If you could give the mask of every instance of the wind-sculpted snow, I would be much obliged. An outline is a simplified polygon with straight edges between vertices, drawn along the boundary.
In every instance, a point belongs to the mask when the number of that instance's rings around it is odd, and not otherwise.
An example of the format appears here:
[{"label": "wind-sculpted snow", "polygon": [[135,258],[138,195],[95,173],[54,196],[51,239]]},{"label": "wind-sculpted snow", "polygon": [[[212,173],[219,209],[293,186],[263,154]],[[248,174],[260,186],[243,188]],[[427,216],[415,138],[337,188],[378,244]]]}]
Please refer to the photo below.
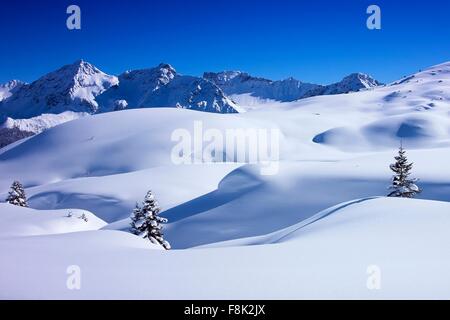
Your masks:
[{"label": "wind-sculpted snow", "polygon": [[[1,269],[0,282],[2,298],[52,299],[288,299],[446,299],[450,296],[448,271],[450,263],[448,252],[450,220],[448,203],[384,198],[340,204],[324,212],[322,218],[297,230],[286,230],[276,244],[269,244],[277,239],[274,235],[259,239],[246,239],[247,243],[254,241],[253,246],[243,246],[236,242],[234,247],[163,251],[144,240],[127,233],[114,231],[93,231],[33,237],[15,237],[0,240]],[[68,290],[66,272],[71,265],[81,270],[81,290]],[[382,290],[369,290],[367,284],[369,267],[380,270]],[[148,270],[159,270],[154,275]],[[157,291],[148,289],[158,287]]]},{"label": "wind-sculpted snow", "polygon": [[[450,64],[446,63],[426,70],[389,85],[347,94],[315,97],[284,103],[272,101],[245,113],[223,114],[173,108],[143,108],[98,114],[62,124],[0,150],[0,199],[5,199],[11,183],[17,179],[23,184],[31,207],[22,213],[8,205],[0,205],[0,221],[5,237],[0,236],[0,287],[7,288],[0,293],[4,298],[190,298],[449,298],[448,253],[450,218],[450,171],[446,170],[450,152]],[[238,162],[227,146],[215,145],[214,151],[224,157],[206,162],[193,142],[204,144],[204,130],[197,136],[195,132],[196,125],[223,134],[229,129],[279,130],[279,170],[272,175],[262,175],[262,163],[250,163],[246,158]],[[167,252],[129,233],[129,217],[136,202],[141,201],[148,190],[152,190],[163,210],[161,216],[170,219],[163,232],[175,250]],[[402,139],[410,161],[414,163],[413,174],[422,191],[417,200],[386,198],[392,175],[390,167]],[[193,163],[177,163],[174,159],[174,133],[183,129],[193,141],[185,154]],[[67,267],[74,264],[89,272],[83,273],[83,291],[67,290],[64,277]],[[382,269],[383,291],[367,290],[367,268],[373,264]],[[70,210],[93,212],[87,221],[94,221],[96,216],[106,222],[90,226],[63,216]],[[167,71],[156,86],[165,87],[179,81]],[[158,269],[161,274],[155,277],[147,272]],[[156,295],[148,286],[161,288]]]},{"label": "wind-sculpted snow", "polygon": [[97,230],[105,226],[106,223],[91,213],[85,210],[74,209],[56,210],[47,210],[39,211],[28,208],[24,208],[7,204],[0,204],[1,219],[0,232],[0,239],[5,238],[31,236],[57,234],[85,231]]}]

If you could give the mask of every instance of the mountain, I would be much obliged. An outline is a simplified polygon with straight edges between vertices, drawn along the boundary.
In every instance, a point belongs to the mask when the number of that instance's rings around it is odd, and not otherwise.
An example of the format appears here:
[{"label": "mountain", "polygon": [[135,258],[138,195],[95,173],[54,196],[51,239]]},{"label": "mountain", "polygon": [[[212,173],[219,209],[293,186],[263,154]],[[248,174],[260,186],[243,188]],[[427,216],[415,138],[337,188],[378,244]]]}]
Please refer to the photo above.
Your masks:
[{"label": "mountain", "polygon": [[178,74],[174,68],[168,64],[161,64],[154,68],[141,70],[127,71],[119,76],[119,83],[97,98],[101,108],[101,112],[112,111],[124,109],[163,107],[176,107],[195,110],[218,113],[237,113],[236,105],[229,99],[225,95],[222,90],[213,83],[202,78],[182,75]]},{"label": "mountain", "polygon": [[29,118],[41,115],[45,113],[57,114],[66,111],[94,113],[98,111],[98,105],[94,98],[118,82],[117,77],[105,74],[94,66],[82,60],[79,60],[72,64],[64,66],[56,71],[52,72],[29,84],[22,85],[10,96],[0,103],[0,114],[17,119],[20,118]]},{"label": "mountain", "polygon": [[368,89],[376,87],[383,84],[381,83],[370,76],[366,74],[362,73],[354,73],[347,76],[339,82],[332,84],[324,86],[320,86],[309,92],[304,97],[308,97],[324,95],[330,95],[341,94],[359,91],[363,89]]},{"label": "mountain", "polygon": [[226,71],[218,73],[208,72],[204,73],[203,77],[219,86],[227,95],[237,95],[250,93],[254,96],[264,99],[270,99],[285,102],[297,100],[299,99],[312,90],[320,87],[319,85],[304,83],[298,80],[291,78],[279,81],[273,81],[268,79],[255,77],[243,72],[237,71]]},{"label": "mountain", "polygon": [[225,71],[220,73],[208,72],[204,73],[204,78],[216,84],[228,95],[232,96],[246,94],[263,99],[269,99],[284,102],[289,102],[309,97],[320,95],[325,95],[338,94],[358,91],[365,88],[371,88],[380,85],[380,83],[368,75],[361,73],[355,73],[346,77],[340,82],[329,85],[321,85],[302,82],[293,78],[277,81],[261,78],[253,77],[246,73],[238,71]]},{"label": "mountain", "polygon": [[12,80],[4,84],[0,84],[0,101],[2,101],[8,98],[20,89],[25,83],[18,80]]}]

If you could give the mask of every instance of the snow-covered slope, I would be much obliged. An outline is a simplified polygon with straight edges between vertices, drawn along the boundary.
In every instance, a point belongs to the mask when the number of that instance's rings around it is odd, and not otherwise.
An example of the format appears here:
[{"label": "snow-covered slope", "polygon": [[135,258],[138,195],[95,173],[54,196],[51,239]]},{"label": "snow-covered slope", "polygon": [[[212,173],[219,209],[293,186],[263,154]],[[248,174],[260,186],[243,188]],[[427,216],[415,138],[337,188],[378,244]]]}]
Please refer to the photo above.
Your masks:
[{"label": "snow-covered slope", "polygon": [[95,230],[98,230],[106,225],[106,223],[91,213],[85,210],[74,209],[58,210],[45,210],[41,211],[15,206],[8,204],[0,204],[1,221],[0,228],[0,239],[5,238],[44,235],[57,234]]},{"label": "snow-covered slope", "polygon": [[[0,267],[0,286],[7,288],[6,297],[38,297],[89,298],[96,297],[157,298],[146,290],[148,269],[158,266],[166,276],[148,279],[154,285],[164,280],[164,290],[159,292],[158,298],[352,298],[449,298],[448,240],[450,190],[450,173],[446,168],[450,152],[450,63],[444,63],[385,86],[348,94],[313,97],[288,103],[272,102],[254,111],[236,114],[220,114],[170,108],[148,108],[98,114],[62,124],[0,152],[0,199],[4,199],[13,180],[19,180],[25,185],[31,207],[41,209],[84,208],[109,223],[100,231],[33,237],[0,239],[0,254],[9,256]],[[196,137],[193,126],[200,122],[204,130],[213,129],[225,136],[229,129],[279,129],[280,170],[269,176],[260,175],[262,164],[208,162],[177,166],[173,161],[173,132],[178,129],[186,129],[193,139],[189,157],[196,160]],[[141,201],[148,189],[153,190],[163,209],[162,215],[171,221],[164,228],[165,236],[177,250],[205,245],[208,249],[159,251],[126,232],[129,224],[128,217],[136,201]],[[402,139],[422,191],[421,201],[378,198],[387,194],[391,176],[389,167]],[[74,264],[90,270],[82,291],[68,291],[55,272]],[[383,291],[367,290],[367,267],[376,264],[382,269]],[[2,278],[1,274],[27,274],[27,266],[42,273],[42,277],[27,279],[27,287],[19,286],[14,277]],[[214,150],[230,161],[234,159],[227,148],[218,144]],[[35,262],[34,255],[47,257],[47,261]],[[48,291],[37,290],[43,283],[47,283]],[[279,279],[272,284],[263,279]],[[413,276],[420,281],[411,285]]]},{"label": "snow-covered slope", "polygon": [[0,103],[0,114],[16,119],[31,118],[47,113],[57,114],[66,111],[94,113],[98,110],[98,105],[94,98],[113,85],[117,84],[117,78],[104,73],[91,64],[81,60],[69,65],[67,65],[57,70],[46,75],[30,84],[23,85],[13,94],[8,98]]},{"label": "snow-covered slope", "polygon": [[[258,246],[248,246],[165,251],[157,249],[146,241],[122,232],[106,231],[77,232],[68,234],[0,239],[0,282],[2,298],[55,299],[341,299],[446,299],[450,297],[449,252],[450,204],[437,202],[394,199],[375,199],[342,204],[323,213],[322,218],[295,231],[290,230],[278,238],[267,238],[268,242],[260,241]],[[81,272],[80,282],[81,290],[70,290],[66,284],[74,269]],[[376,269],[381,290],[370,290],[370,278]],[[157,286],[160,290],[147,290]],[[148,270],[159,270],[155,274]]]},{"label": "snow-covered slope", "polygon": [[22,87],[22,86],[26,84],[18,80],[12,80],[4,84],[0,84],[0,103],[3,99],[4,100],[9,97]]},{"label": "snow-covered slope", "polygon": [[235,104],[223,94],[223,92],[214,84],[201,78],[179,75],[173,67],[167,64],[162,64],[151,69],[128,71],[119,76],[119,84],[113,87],[98,98],[102,112],[136,108],[169,107],[174,107],[190,109],[209,112],[224,113],[237,113]]}]

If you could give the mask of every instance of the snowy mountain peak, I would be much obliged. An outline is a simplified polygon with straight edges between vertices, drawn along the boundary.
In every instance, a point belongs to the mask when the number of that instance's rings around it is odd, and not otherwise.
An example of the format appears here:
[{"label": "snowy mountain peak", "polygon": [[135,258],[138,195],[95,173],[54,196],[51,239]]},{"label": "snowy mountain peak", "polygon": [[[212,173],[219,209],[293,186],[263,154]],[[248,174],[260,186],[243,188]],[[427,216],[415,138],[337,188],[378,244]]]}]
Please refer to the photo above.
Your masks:
[{"label": "snowy mountain peak", "polygon": [[26,83],[19,80],[14,80],[16,79],[12,80],[11,80],[3,84],[0,84],[0,87],[3,88],[13,89],[19,86],[25,85]]},{"label": "snowy mountain peak", "polygon": [[374,88],[383,84],[381,83],[370,76],[366,74],[362,73],[353,73],[343,78],[343,79],[339,82],[328,85],[320,86],[312,90],[305,95],[304,98],[309,97],[326,95],[330,95],[343,94],[353,92],[357,92],[361,90]]},{"label": "snowy mountain peak", "polygon": [[160,63],[157,68],[167,70],[167,72],[170,72],[175,74],[176,72],[176,71],[170,64],[164,63]]},{"label": "snowy mountain peak", "polygon": [[148,90],[153,91],[170,82],[177,74],[176,70],[169,64],[161,63],[156,68],[142,69],[127,71],[119,76],[119,82],[121,85],[125,82],[130,81],[139,82],[143,90]]},{"label": "snowy mountain peak", "polygon": [[211,72],[205,72],[203,76],[203,78],[213,82],[214,83],[222,85],[227,83],[231,81],[236,78],[249,78],[250,76],[249,74],[241,72],[242,71],[225,71],[221,72],[217,72],[219,73]]},{"label": "snowy mountain peak", "polygon": [[275,81],[263,78],[254,77],[246,73],[239,71],[224,71],[219,73],[209,72],[204,73],[204,78],[216,84],[227,94],[231,96],[237,101],[242,100],[241,97],[247,95],[262,99],[276,100],[284,102],[293,101],[308,97],[320,95],[344,93],[358,91],[365,88],[371,88],[380,85],[380,83],[368,75],[361,73],[355,73],[348,76],[338,83],[324,86],[316,84],[306,83],[292,77],[283,80]]},{"label": "snowy mountain peak", "polygon": [[234,103],[224,95],[224,93],[213,83],[202,78],[180,75],[176,71],[170,64],[162,63],[155,68],[127,71],[119,76],[119,84],[99,96],[97,100],[100,106],[101,112],[135,108],[170,107],[174,107],[221,113],[232,113],[236,112]]},{"label": "snowy mountain peak", "polygon": [[25,83],[19,80],[12,80],[8,82],[3,84],[0,84],[0,103],[3,99],[4,100],[9,97],[22,87]]},{"label": "snowy mountain peak", "polygon": [[30,84],[21,86],[18,90],[0,104],[0,113],[15,118],[31,118],[46,113],[61,113],[65,111],[84,112],[93,113],[97,111],[98,107],[95,97],[118,83],[117,77],[108,75],[104,73],[94,66],[82,60],[78,60],[55,71],[51,72]]},{"label": "snowy mountain peak", "polygon": [[305,83],[291,77],[280,81],[275,81],[263,78],[255,77],[240,71],[226,71],[217,73],[211,72],[204,73],[204,78],[214,83],[222,89],[225,93],[234,97],[237,95],[249,94],[254,97],[282,101],[293,101],[301,98],[308,92],[320,86],[317,85]]},{"label": "snowy mountain peak", "polygon": [[353,88],[357,89],[355,88],[362,87],[358,89],[366,88],[370,88],[375,87],[380,85],[382,84],[369,75],[362,73],[352,73],[344,78],[340,83],[343,84],[348,84]]}]

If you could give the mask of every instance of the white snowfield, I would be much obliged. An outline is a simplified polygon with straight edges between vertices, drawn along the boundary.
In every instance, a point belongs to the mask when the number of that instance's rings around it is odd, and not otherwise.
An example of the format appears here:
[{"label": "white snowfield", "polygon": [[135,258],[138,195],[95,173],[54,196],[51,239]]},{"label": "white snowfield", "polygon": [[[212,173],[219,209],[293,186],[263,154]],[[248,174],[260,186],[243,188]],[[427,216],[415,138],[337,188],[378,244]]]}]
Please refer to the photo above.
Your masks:
[{"label": "white snowfield", "polygon": [[85,210],[74,209],[56,210],[48,210],[38,211],[28,208],[24,208],[6,204],[0,204],[0,211],[2,215],[2,223],[0,226],[0,238],[24,237],[31,236],[47,235],[65,233],[95,230],[104,227],[106,223],[91,213]]},{"label": "white snowfield", "polygon": [[[266,239],[259,239],[254,242],[264,245],[165,251],[157,249],[146,241],[123,232],[111,231],[93,231],[35,237],[8,238],[0,240],[0,251],[3,255],[0,276],[2,298],[111,299],[276,299],[343,298],[347,299],[444,298],[450,296],[448,243],[450,223],[448,203],[429,201],[393,199],[366,199],[343,205],[327,212],[318,221],[297,229],[283,231]],[[66,284],[68,278],[67,269],[73,266],[79,267],[81,279],[79,290],[69,290]],[[368,270],[375,267],[380,271],[380,290],[370,290]]]},{"label": "white snowfield", "polygon": [[[450,203],[450,172],[447,168],[450,154],[450,62],[431,68],[390,85],[355,93],[310,98],[293,102],[255,101],[242,114],[219,114],[172,108],[126,110],[85,117],[59,125],[35,136],[0,150],[0,200],[5,198],[12,182],[18,179],[25,187],[31,209],[18,209],[6,204],[0,206],[0,298],[50,298],[73,299],[95,298],[156,299],[262,299],[341,298],[388,299],[401,298],[450,299],[450,293]],[[191,132],[199,121],[205,129],[214,129],[223,133],[231,129],[279,129],[280,168],[275,175],[261,175],[262,164],[220,162],[176,165],[173,161],[173,132],[180,128]],[[128,233],[130,214],[136,202],[141,202],[148,190],[152,190],[163,209],[162,216],[170,219],[163,231],[174,250],[166,251]],[[414,162],[413,175],[424,190],[417,200],[385,198],[392,173],[389,169],[401,141],[406,149],[409,160]],[[77,266],[81,272],[81,290],[72,290],[67,285],[70,266]],[[218,147],[215,152],[233,161],[228,149]],[[76,217],[86,211],[88,222]],[[74,213],[72,218],[64,217],[70,208]]]}]

